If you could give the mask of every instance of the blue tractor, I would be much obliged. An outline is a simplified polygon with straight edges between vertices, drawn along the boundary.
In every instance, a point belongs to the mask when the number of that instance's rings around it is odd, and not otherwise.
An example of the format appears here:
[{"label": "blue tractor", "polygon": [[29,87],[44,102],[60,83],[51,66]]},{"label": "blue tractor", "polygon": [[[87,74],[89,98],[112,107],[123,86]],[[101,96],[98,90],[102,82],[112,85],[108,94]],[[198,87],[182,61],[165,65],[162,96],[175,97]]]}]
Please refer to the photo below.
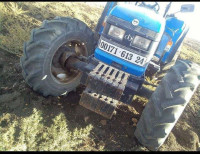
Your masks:
[{"label": "blue tractor", "polygon": [[[77,19],[69,17],[57,17],[52,20],[45,20],[41,27],[32,30],[30,41],[24,43],[24,53],[20,60],[23,76],[27,84],[35,91],[45,96],[56,96],[65,95],[74,90],[81,84],[85,86],[80,99],[79,104],[88,109],[109,119],[116,114],[116,110],[119,102],[129,105],[134,104],[133,99],[134,95],[139,95],[149,99],[136,126],[135,135],[139,142],[151,150],[157,150],[164,142],[174,126],[194,93],[200,82],[200,69],[198,65],[192,62],[184,60],[176,60],[180,52],[179,48],[189,29],[185,22],[176,17],[176,13],[172,14],[168,13],[172,4],[170,1],[164,11],[163,15],[159,13],[160,9],[159,3],[155,2],[136,2],[135,4],[129,3],[121,5],[116,2],[108,2],[104,9],[94,32],[84,23]],[[143,84],[148,84],[155,86],[145,80],[146,75],[152,76],[168,68],[170,68],[160,82],[155,91],[148,90]],[[195,6],[191,4],[183,4],[178,12],[192,12]]]}]

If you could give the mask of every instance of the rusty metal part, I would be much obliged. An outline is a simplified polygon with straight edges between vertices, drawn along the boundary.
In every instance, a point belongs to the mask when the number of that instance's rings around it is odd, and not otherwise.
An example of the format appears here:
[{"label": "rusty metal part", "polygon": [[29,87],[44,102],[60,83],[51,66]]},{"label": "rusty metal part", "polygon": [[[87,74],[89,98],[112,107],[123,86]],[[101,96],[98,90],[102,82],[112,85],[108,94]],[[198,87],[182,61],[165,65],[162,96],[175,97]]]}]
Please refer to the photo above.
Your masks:
[{"label": "rusty metal part", "polygon": [[89,89],[86,89],[82,94],[79,104],[84,107],[101,115],[106,118],[111,119],[114,113],[117,106],[118,101],[104,95],[99,94]]},{"label": "rusty metal part", "polygon": [[83,93],[80,100],[80,105],[84,106],[84,107],[101,115],[109,119],[111,119],[111,118],[115,111],[117,104],[121,97],[125,88],[125,86],[129,77],[129,74],[107,65],[101,62],[99,62],[99,63],[88,75],[87,83],[87,87],[85,91]]},{"label": "rusty metal part", "polygon": [[74,56],[75,52],[71,49],[70,49],[64,45],[60,47],[56,52],[53,57],[51,65],[51,72],[54,77],[54,80],[58,81],[56,82],[64,83],[66,84],[71,82],[73,79],[79,75],[80,75],[80,72],[79,72],[75,70],[70,71],[70,69],[67,69],[64,67],[66,59],[68,59],[70,57]]},{"label": "rusty metal part", "polygon": [[119,70],[111,66],[109,66],[101,62],[99,62],[99,63],[95,68],[94,70],[89,73],[87,83],[88,83],[87,87],[96,91],[100,94],[102,94],[110,97],[114,99],[119,100],[123,92],[129,76],[129,74]]}]

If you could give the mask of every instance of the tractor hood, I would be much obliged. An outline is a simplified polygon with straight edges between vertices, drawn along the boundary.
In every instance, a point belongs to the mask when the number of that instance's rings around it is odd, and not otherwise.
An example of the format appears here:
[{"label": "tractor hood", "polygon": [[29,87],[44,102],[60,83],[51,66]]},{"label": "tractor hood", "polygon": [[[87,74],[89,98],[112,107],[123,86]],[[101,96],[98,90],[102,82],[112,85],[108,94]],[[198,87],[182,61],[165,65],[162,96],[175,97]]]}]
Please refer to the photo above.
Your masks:
[{"label": "tractor hood", "polygon": [[132,6],[124,5],[119,5],[115,7],[114,7],[110,14],[114,16],[129,22],[131,23],[134,19],[138,19],[139,21],[139,26],[149,29],[158,33],[163,32],[164,30],[165,25],[165,21],[163,17],[157,14],[152,10],[141,7]]}]

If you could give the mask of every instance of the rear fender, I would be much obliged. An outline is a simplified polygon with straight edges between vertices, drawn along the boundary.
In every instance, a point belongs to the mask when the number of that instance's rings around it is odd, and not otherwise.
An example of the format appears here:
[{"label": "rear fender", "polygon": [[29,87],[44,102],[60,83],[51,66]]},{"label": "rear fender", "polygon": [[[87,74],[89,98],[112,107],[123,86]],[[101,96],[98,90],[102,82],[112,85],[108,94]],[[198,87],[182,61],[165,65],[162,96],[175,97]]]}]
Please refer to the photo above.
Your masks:
[{"label": "rear fender", "polygon": [[[168,58],[172,51],[176,43],[179,39],[185,28],[186,27],[184,21],[178,19],[174,17],[170,17],[166,19],[166,23],[165,30],[158,47],[156,52],[155,52],[154,56],[158,57],[162,63],[164,63],[168,62]],[[167,52],[165,49],[167,42],[170,40],[170,38],[173,43],[171,47]]]}]

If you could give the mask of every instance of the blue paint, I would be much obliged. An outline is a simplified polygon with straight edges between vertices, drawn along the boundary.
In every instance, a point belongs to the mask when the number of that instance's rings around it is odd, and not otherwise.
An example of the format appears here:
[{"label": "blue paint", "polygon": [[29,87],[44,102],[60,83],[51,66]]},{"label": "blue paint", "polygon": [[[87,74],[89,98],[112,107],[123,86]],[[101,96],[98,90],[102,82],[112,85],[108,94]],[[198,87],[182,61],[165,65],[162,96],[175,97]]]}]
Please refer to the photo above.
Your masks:
[{"label": "blue paint", "polygon": [[[167,59],[171,52],[176,42],[182,33],[183,31],[184,25],[184,21],[178,20],[177,18],[171,17],[172,18],[168,18],[166,21],[165,32],[169,34],[172,39],[173,44],[172,45],[172,46],[168,52],[166,52],[162,59],[163,64],[164,63],[167,62]],[[174,34],[167,28],[169,28],[175,30],[177,30]]]},{"label": "blue paint", "polygon": [[[139,21],[139,26],[149,29],[158,33],[162,33],[164,31],[162,38],[158,47],[157,50],[154,55],[158,57],[159,59],[163,54],[163,53],[168,41],[171,39],[173,43],[173,44],[170,50],[166,52],[161,60],[164,63],[168,62],[168,58],[176,42],[182,33],[183,31],[184,25],[184,21],[178,20],[178,19],[174,17],[170,17],[165,20],[163,17],[158,14],[157,14],[152,10],[141,7],[137,7],[126,5],[118,5],[113,8],[112,9],[112,5],[111,5],[109,10],[107,13],[107,17],[109,14],[121,19],[127,21],[131,23],[134,19],[138,19]],[[147,64],[143,67],[133,64],[124,60],[109,54],[103,51],[98,48],[96,48],[95,53],[95,58],[109,65],[113,62],[115,62],[122,65],[122,70],[128,73],[138,76],[142,76],[146,70],[147,66]],[[168,29],[177,30],[174,34]],[[100,32],[101,33],[102,32],[104,27],[102,25]]]},{"label": "blue paint", "polygon": [[146,8],[130,6],[129,5],[123,6],[118,5],[112,9],[110,14],[114,16],[129,22],[131,23],[133,20],[134,19],[138,19],[139,21],[139,26],[149,29],[156,32],[161,32],[162,30],[162,25],[166,24],[165,23],[165,21],[163,17],[157,14],[152,10],[146,9]]},{"label": "blue paint", "polygon": [[170,39],[169,35],[166,34],[168,33],[164,33],[162,37],[159,45],[157,50],[154,55],[159,58],[161,57],[167,44]]},{"label": "blue paint", "polygon": [[[110,5],[108,11],[106,15],[106,17],[110,14],[111,10],[112,9],[115,2],[110,2]],[[104,26],[102,25],[99,32],[99,34],[100,36],[103,31],[104,27]],[[104,20],[105,20],[105,19],[104,18]]]},{"label": "blue paint", "polygon": [[[132,23],[133,19],[138,19],[139,21],[139,26],[149,29],[158,33],[162,33],[164,30],[165,21],[163,17],[158,15],[154,11],[139,7],[134,7],[129,5],[123,6],[116,5],[111,11],[112,6],[111,4],[109,11],[107,13],[107,17],[109,14],[131,23]],[[142,67],[135,64],[131,63],[119,58],[109,54],[103,51],[98,48],[96,48],[94,56],[95,56],[95,58],[109,65],[111,65],[112,62],[115,62],[121,65],[122,65],[122,70],[133,75],[137,76],[141,77],[140,76],[144,75],[144,71],[145,72],[148,65],[146,63],[146,65]],[[102,26],[100,30],[100,35],[103,30],[104,27]]]},{"label": "blue paint", "polygon": [[98,48],[96,48],[94,56],[95,56],[95,58],[109,65],[111,65],[112,62],[115,62],[121,65],[122,65],[122,70],[133,75],[138,76],[142,76],[144,73],[147,67],[147,64],[143,67],[133,64],[117,57],[103,51]]},{"label": "blue paint", "polygon": [[[174,17],[171,17],[166,19],[165,31],[163,37],[161,38],[161,42],[158,47],[158,49],[155,54],[156,57],[160,58],[160,57],[164,51],[164,50],[169,39],[167,39],[167,35],[165,34],[168,34],[172,40],[173,43],[169,51],[166,52],[163,57],[161,61],[164,63],[168,62],[167,60],[176,42],[182,33],[183,31],[184,25],[184,21],[182,21]],[[173,32],[171,30],[168,29],[177,30],[173,35]]]}]

